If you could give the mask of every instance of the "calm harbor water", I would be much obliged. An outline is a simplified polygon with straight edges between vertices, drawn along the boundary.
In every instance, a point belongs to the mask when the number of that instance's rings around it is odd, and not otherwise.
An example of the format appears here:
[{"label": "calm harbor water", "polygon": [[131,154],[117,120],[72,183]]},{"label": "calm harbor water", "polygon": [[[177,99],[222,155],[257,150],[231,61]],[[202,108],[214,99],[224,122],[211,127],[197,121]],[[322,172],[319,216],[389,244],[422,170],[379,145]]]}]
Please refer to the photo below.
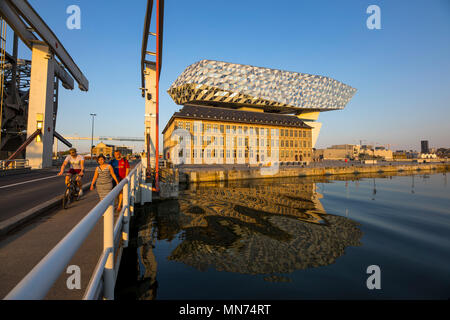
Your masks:
[{"label": "calm harbor water", "polygon": [[[136,217],[137,236],[132,249],[135,253],[136,281],[122,283],[118,297],[145,299],[447,299],[450,295],[450,187],[448,183],[449,173],[422,173],[414,175],[370,175],[242,181],[193,185],[181,192],[180,199],[147,206]],[[381,272],[381,290],[367,289],[367,268],[371,265],[379,265]]]}]

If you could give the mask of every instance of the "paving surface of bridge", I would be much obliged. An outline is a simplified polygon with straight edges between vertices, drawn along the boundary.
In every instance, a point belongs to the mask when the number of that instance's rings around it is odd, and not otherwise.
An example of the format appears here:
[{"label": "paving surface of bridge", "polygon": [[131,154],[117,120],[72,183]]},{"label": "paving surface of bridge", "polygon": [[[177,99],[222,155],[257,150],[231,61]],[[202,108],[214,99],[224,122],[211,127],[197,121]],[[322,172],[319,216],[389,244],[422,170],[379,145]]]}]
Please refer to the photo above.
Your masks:
[{"label": "paving surface of bridge", "polygon": [[[51,169],[34,170],[28,173],[23,174],[0,177],[0,222],[8,219],[16,215],[32,208],[44,202],[52,199],[58,196],[62,196],[65,189],[64,176],[56,176],[60,168],[49,168]],[[87,167],[85,173],[83,180],[83,184],[92,180],[95,168]]]},{"label": "paving surface of bridge", "polygon": [[[99,202],[97,192],[87,190],[79,201],[70,204],[68,210],[64,209],[59,205],[8,233],[0,237],[0,288],[0,299],[5,297],[34,267],[43,258],[73,229]],[[55,168],[40,170],[34,170],[30,173],[0,177],[0,223],[55,197],[61,197],[65,189],[64,184],[64,177],[56,175],[60,168]],[[103,249],[103,220],[100,220],[72,259],[69,265],[76,265],[80,267],[81,273],[81,289],[68,290],[66,283],[68,274],[62,273],[46,297],[46,299],[62,299],[81,300]],[[91,182],[95,168],[87,167],[83,183]]]}]

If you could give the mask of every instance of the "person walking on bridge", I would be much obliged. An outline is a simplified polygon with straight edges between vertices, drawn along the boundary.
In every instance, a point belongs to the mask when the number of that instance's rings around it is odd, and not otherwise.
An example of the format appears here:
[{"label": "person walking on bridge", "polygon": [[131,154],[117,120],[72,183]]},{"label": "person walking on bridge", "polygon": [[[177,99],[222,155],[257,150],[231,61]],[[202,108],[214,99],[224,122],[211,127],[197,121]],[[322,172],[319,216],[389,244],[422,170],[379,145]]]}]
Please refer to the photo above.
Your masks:
[{"label": "person walking on bridge", "polygon": [[112,166],[106,163],[106,158],[102,155],[100,155],[97,160],[99,164],[95,171],[94,176],[90,187],[90,191],[94,189],[94,185],[96,185],[97,190],[100,200],[103,200],[112,189],[113,187],[112,181],[114,180],[117,184],[118,181],[113,169]]},{"label": "person walking on bridge", "polygon": [[[129,163],[127,159],[123,158],[120,150],[116,150],[114,153],[114,159],[109,162],[109,164],[113,167],[115,175],[117,176],[119,182],[118,183],[128,175],[130,168],[130,167]],[[118,196],[118,200],[117,211],[121,212],[122,207],[123,195],[122,191]],[[113,182],[113,187],[115,187],[115,185]]]}]

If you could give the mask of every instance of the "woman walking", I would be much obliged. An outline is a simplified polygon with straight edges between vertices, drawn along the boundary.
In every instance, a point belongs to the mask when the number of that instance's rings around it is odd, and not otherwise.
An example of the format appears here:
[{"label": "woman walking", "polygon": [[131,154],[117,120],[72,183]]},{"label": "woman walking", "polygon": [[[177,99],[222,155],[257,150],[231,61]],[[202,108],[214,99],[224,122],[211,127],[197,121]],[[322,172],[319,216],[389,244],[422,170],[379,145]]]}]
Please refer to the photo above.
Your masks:
[{"label": "woman walking", "polygon": [[90,190],[94,190],[94,184],[96,183],[97,192],[99,196],[100,200],[103,200],[112,189],[113,188],[112,183],[112,178],[118,184],[117,178],[111,165],[105,163],[107,159],[103,155],[99,155],[97,160],[99,165],[96,169],[91,185]]}]

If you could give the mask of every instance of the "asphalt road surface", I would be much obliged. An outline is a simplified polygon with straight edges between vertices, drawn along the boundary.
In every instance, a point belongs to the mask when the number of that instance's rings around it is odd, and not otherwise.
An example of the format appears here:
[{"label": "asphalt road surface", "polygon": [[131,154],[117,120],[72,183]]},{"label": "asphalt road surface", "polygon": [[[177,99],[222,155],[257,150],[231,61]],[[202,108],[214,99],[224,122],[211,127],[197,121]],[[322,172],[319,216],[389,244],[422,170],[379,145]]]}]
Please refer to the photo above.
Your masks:
[{"label": "asphalt road surface", "polygon": [[[0,177],[0,221],[3,221],[36,206],[57,196],[62,196],[65,189],[64,176],[56,176],[60,168],[53,168],[51,169],[33,170],[28,173]],[[87,167],[82,182],[84,184],[91,181],[94,173],[95,167]]]}]

